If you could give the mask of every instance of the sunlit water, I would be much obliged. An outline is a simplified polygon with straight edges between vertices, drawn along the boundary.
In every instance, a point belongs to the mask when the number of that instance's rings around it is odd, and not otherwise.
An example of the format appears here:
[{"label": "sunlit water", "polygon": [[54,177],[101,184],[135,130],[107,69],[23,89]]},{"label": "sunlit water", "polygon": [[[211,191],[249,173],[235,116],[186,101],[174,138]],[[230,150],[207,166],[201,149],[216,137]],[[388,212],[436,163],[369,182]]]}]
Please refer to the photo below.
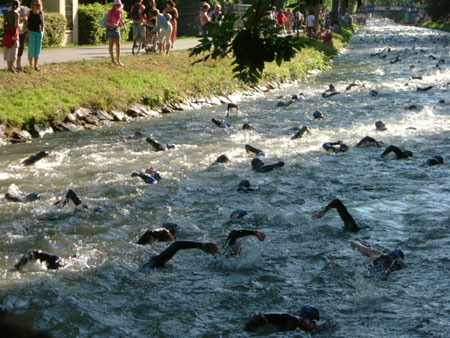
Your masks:
[{"label": "sunlit water", "polygon": [[[25,204],[0,201],[0,237],[2,253],[0,260],[0,303],[35,328],[48,329],[56,337],[246,336],[235,329],[249,316],[258,312],[288,312],[295,315],[303,304],[315,304],[331,327],[321,336],[364,337],[443,337],[449,335],[450,295],[449,165],[425,167],[426,160],[439,153],[449,163],[450,143],[450,35],[441,32],[394,25],[386,21],[375,21],[359,30],[346,50],[335,60],[333,70],[318,76],[314,84],[307,83],[241,102],[241,114],[227,119],[232,126],[227,130],[218,129],[210,120],[225,115],[225,106],[167,115],[160,118],[113,126],[109,129],[55,135],[27,144],[0,147],[0,183],[3,194],[13,182],[24,192],[42,193],[41,201]],[[143,275],[137,271],[151,256],[167,247],[167,242],[141,247],[134,243],[145,230],[157,227],[167,221],[177,222],[181,228],[178,239],[216,242],[221,246],[230,230],[241,228],[258,229],[267,233],[267,242],[261,243],[254,238],[244,239],[242,256],[230,259],[209,256],[199,250],[181,251],[163,268]],[[362,241],[383,250],[399,247],[405,252],[407,267],[392,274],[386,282],[367,278],[368,259],[349,248],[352,240]],[[321,149],[324,142],[341,140],[352,146],[365,135],[412,150],[415,156],[409,160],[380,159],[383,148],[353,148],[344,154],[332,155]],[[41,249],[68,259],[69,266],[57,271],[43,271],[13,272],[12,267],[28,249]],[[356,234],[343,234],[339,215],[333,210],[320,220],[312,220],[311,212],[324,206],[336,197],[344,201],[357,223],[371,227]],[[51,205],[63,196],[68,188],[73,188],[88,205],[103,207],[104,213],[73,212],[72,206],[59,211]],[[266,174],[257,174],[250,169],[251,156],[245,153],[244,147],[247,143],[264,150],[266,164],[284,160],[286,167]],[[152,135],[163,143],[175,143],[176,149],[156,154],[144,140],[123,142],[121,137],[137,130]],[[147,185],[141,180],[130,176],[131,172],[151,166],[158,168],[163,178],[158,185]],[[53,155],[28,168],[19,164],[23,159],[43,149],[51,151]],[[240,207],[250,212],[244,225],[225,224],[232,211]],[[288,108],[276,107],[279,95],[288,96],[304,92],[304,99]],[[292,127],[311,125],[313,136],[291,141]],[[259,190],[248,194],[237,193],[237,185],[241,179],[249,179]],[[342,93],[328,100],[320,96],[331,82]],[[222,165],[211,165],[220,154],[227,154],[232,162]],[[385,59],[370,55],[386,47],[393,49]],[[374,122],[384,120],[389,131],[375,132]],[[323,121],[312,121],[312,113],[320,109],[327,118]],[[344,87],[355,81],[365,85],[346,92]],[[307,334],[297,331],[274,335],[290,337]],[[249,122],[257,131],[242,131],[241,125]],[[436,86],[428,92],[417,92],[416,87]],[[402,62],[390,64],[399,52],[402,56]],[[368,96],[371,89],[379,91],[380,97]],[[442,57],[445,61],[439,69],[434,67]],[[422,76],[424,80],[410,80],[410,76]],[[417,110],[407,109],[414,103]]]}]

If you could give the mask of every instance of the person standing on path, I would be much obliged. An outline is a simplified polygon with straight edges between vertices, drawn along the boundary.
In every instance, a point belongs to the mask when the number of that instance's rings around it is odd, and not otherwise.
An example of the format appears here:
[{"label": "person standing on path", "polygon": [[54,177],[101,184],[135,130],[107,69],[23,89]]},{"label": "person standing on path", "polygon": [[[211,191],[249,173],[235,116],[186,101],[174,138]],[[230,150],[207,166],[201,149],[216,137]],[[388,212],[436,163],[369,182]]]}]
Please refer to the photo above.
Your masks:
[{"label": "person standing on path", "polygon": [[18,41],[19,14],[18,11],[19,5],[20,7],[19,1],[14,1],[10,9],[7,13],[4,20],[4,34],[2,44],[4,47],[4,59],[7,63],[8,71],[14,73],[18,73],[14,68],[14,63],[16,60]]},{"label": "person standing on path", "polygon": [[30,66],[37,71],[41,71],[38,66],[39,57],[41,52],[43,39],[45,32],[45,22],[42,3],[41,0],[33,0],[31,6],[31,10],[32,11],[28,12],[27,19],[28,45],[28,58]]},{"label": "person standing on path", "polygon": [[210,8],[210,6],[207,2],[203,3],[201,12],[199,16],[200,29],[202,37],[207,37],[206,23],[211,21],[211,19],[208,15],[208,12]]},{"label": "person standing on path", "polygon": [[143,4],[143,0],[139,0],[133,4],[130,10],[130,14],[132,21],[133,27],[132,25],[133,33],[133,41],[135,40],[138,35],[139,35],[143,38],[145,34],[145,29],[144,25],[145,19],[145,7]]},{"label": "person standing on path", "polygon": [[27,15],[30,10],[28,7],[22,5],[23,0],[19,0],[20,5],[18,9],[19,17],[20,15],[19,24],[19,45],[16,64],[16,70],[19,71],[24,71],[21,64],[21,59],[23,54],[26,36],[25,31],[26,33],[26,29]]},{"label": "person standing on path", "polygon": [[[111,58],[113,64],[117,64],[121,66],[125,66],[120,60],[120,39],[121,39],[119,27],[124,26],[126,27],[123,18],[122,4],[121,0],[114,0],[112,9],[108,11],[108,14],[106,22],[106,28],[107,30],[106,35],[109,41],[109,51]],[[114,43],[116,46],[116,60],[114,59],[113,48]]]},{"label": "person standing on path", "polygon": [[163,14],[170,14],[172,18],[170,22],[172,26],[172,32],[171,36],[172,48],[173,48],[177,33],[177,20],[179,16],[178,10],[177,10],[175,1],[171,0],[166,1],[166,7],[163,12]]},{"label": "person standing on path", "polygon": [[311,36],[311,34],[314,33],[315,35],[315,17],[313,13],[314,12],[310,12],[306,19],[307,32],[308,36],[312,37]]}]

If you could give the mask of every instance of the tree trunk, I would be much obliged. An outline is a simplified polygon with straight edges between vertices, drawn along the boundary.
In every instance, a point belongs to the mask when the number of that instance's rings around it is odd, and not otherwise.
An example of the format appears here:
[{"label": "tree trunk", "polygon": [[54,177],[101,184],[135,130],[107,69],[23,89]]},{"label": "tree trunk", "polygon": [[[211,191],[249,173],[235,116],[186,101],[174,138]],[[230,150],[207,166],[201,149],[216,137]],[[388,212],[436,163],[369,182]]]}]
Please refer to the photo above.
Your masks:
[{"label": "tree trunk", "polygon": [[332,10],[330,14],[330,17],[332,25],[333,25],[339,22],[339,0],[332,0]]},{"label": "tree trunk", "polygon": [[348,6],[348,0],[341,0],[341,3],[339,12],[340,16],[344,16],[347,10]]},{"label": "tree trunk", "polygon": [[316,32],[318,32],[320,27],[320,5],[318,2],[317,4],[311,5],[309,10],[314,14],[315,18],[314,27],[315,25]]}]

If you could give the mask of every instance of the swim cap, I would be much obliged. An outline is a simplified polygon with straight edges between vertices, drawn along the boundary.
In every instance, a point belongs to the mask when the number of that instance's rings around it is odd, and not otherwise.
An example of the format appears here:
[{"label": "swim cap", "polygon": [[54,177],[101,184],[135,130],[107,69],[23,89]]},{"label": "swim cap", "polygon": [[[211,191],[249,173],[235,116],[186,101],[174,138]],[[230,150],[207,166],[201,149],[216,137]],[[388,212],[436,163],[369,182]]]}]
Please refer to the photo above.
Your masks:
[{"label": "swim cap", "polygon": [[251,130],[252,128],[250,124],[246,123],[245,122],[242,128],[244,130]]},{"label": "swim cap", "polygon": [[441,101],[440,99],[438,103],[441,104],[445,104],[445,100],[443,99],[441,99]]},{"label": "swim cap", "polygon": [[250,182],[247,180],[241,180],[241,182],[239,184],[239,188],[249,188],[250,186]]},{"label": "swim cap", "polygon": [[179,226],[175,223],[171,222],[167,222],[163,224],[162,227],[168,230],[173,235],[175,235],[178,231]]},{"label": "swim cap", "polygon": [[373,90],[371,90],[370,93],[370,95],[375,97],[379,95],[377,91]]},{"label": "swim cap", "polygon": [[218,163],[225,163],[229,162],[229,158],[225,155],[222,155],[220,156],[216,159],[217,164]]},{"label": "swim cap", "polygon": [[385,123],[381,121],[376,121],[375,125],[377,129],[379,129],[386,128]]},{"label": "swim cap", "polygon": [[253,161],[252,159],[251,164],[253,168],[257,168],[264,165],[264,163],[258,158],[253,158]]},{"label": "swim cap", "polygon": [[404,252],[403,254],[402,250],[398,249],[395,249],[393,250],[389,253],[395,257],[395,258],[399,258],[404,259]]},{"label": "swim cap", "polygon": [[230,216],[230,219],[233,220],[239,219],[242,218],[248,214],[245,210],[239,209],[235,209]]},{"label": "swim cap", "polygon": [[322,119],[324,117],[322,113],[319,111],[314,111],[313,113],[313,117],[316,119]]},{"label": "swim cap", "polygon": [[341,144],[339,148],[340,151],[343,152],[347,151],[349,148],[346,144]]},{"label": "swim cap", "polygon": [[405,150],[405,152],[408,156],[409,157],[413,157],[413,153],[409,150]]},{"label": "swim cap", "polygon": [[329,87],[330,90],[335,90],[335,86],[332,84],[330,84]]},{"label": "swim cap", "polygon": [[277,104],[278,107],[283,106],[284,106],[285,103],[283,101],[279,101]]},{"label": "swim cap", "polygon": [[318,309],[315,307],[310,305],[306,305],[301,308],[299,316],[303,318],[309,319],[312,320],[320,320],[320,315]]},{"label": "swim cap", "polygon": [[298,97],[295,93],[292,97],[292,100],[298,100]]}]

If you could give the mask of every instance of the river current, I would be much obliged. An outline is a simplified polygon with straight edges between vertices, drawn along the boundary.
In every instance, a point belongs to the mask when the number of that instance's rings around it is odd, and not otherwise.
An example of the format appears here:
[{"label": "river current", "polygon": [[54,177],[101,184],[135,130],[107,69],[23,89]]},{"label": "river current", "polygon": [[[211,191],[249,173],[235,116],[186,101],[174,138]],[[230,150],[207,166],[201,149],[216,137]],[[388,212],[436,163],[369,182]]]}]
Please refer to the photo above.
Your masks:
[{"label": "river current", "polygon": [[[449,203],[450,103],[450,35],[442,32],[397,25],[385,20],[373,20],[356,33],[348,47],[334,61],[333,69],[308,82],[240,102],[241,113],[228,118],[231,128],[220,129],[210,122],[212,117],[225,117],[225,105],[163,116],[159,118],[112,126],[101,130],[57,134],[25,144],[8,145],[0,148],[0,191],[5,194],[12,183],[24,192],[40,192],[42,200],[25,204],[0,201],[0,304],[35,328],[48,330],[56,337],[173,337],[268,336],[266,330],[252,335],[235,329],[247,318],[258,312],[280,312],[297,313],[302,305],[314,304],[330,327],[318,337],[447,337],[450,332],[450,207]],[[149,258],[165,249],[170,243],[140,246],[135,243],[145,230],[155,228],[170,220],[180,225],[179,240],[213,241],[222,246],[230,230],[244,228],[257,229],[268,234],[265,243],[253,237],[241,239],[242,253],[237,257],[210,256],[198,250],[179,251],[164,268],[141,274],[138,270]],[[368,278],[368,259],[350,248],[350,241],[361,241],[384,252],[397,247],[404,251],[406,267],[383,280]],[[64,257],[69,266],[53,272],[37,265],[24,272],[13,271],[12,266],[30,249],[40,249]],[[357,233],[344,233],[338,213],[334,209],[319,220],[312,220],[312,211],[323,207],[336,197],[342,200],[358,224],[370,227]],[[365,136],[414,151],[412,159],[379,158],[384,148],[357,148],[353,145]],[[265,174],[253,172],[244,145],[250,144],[265,151],[265,164],[283,160],[286,166]],[[103,212],[74,212],[72,206],[60,210],[52,206],[71,187],[88,205],[102,207]],[[175,143],[176,149],[155,153],[144,139],[122,142],[122,137],[139,130],[163,143]],[[163,176],[159,184],[148,185],[130,173],[153,165]],[[351,149],[335,156],[322,150],[323,142],[343,140]],[[53,154],[27,168],[20,161],[44,148]],[[241,225],[225,223],[236,207],[249,211]],[[313,135],[292,141],[293,127],[310,126]],[[300,101],[286,108],[276,106],[278,100],[303,92]],[[258,190],[245,194],[237,192],[237,184],[247,178]],[[341,94],[325,99],[320,95],[332,82]],[[446,164],[432,167],[424,164],[434,155],[443,155]],[[274,337],[309,336],[302,331],[272,333]],[[212,164],[221,153],[232,159],[228,164]],[[383,119],[388,129],[384,132],[375,132],[375,122]],[[313,121],[312,112],[319,109],[326,116],[323,121]],[[256,130],[243,131],[242,124],[248,122]],[[350,91],[344,89],[352,82],[361,84]],[[369,96],[370,89],[378,91],[379,97]],[[435,87],[428,91],[416,90],[431,85]],[[391,64],[400,52],[402,60]]]}]

